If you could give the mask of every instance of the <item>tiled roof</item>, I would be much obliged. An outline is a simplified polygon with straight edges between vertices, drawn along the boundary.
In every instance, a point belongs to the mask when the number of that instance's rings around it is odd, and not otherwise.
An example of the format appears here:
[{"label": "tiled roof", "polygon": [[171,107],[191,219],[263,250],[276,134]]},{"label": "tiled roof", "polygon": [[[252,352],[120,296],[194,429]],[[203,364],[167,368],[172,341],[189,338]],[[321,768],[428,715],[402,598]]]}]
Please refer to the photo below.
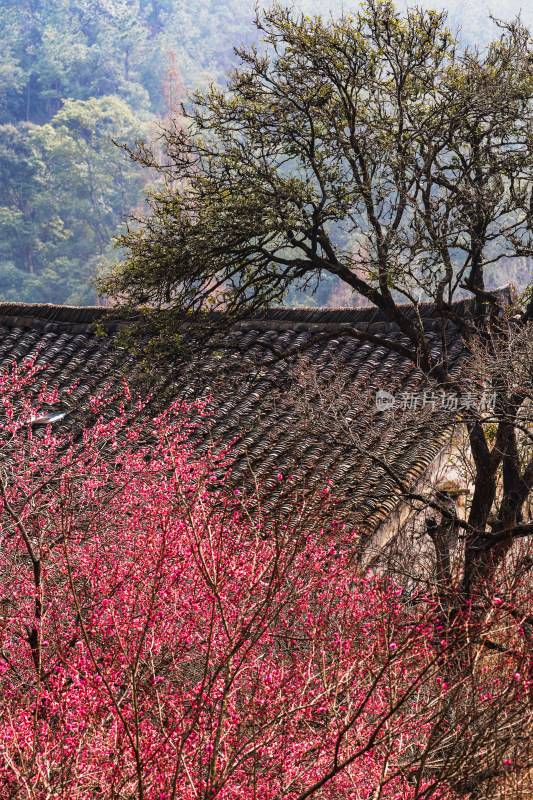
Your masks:
[{"label": "tiled roof", "polygon": [[[278,473],[295,476],[296,483],[312,487],[329,479],[340,496],[337,516],[357,520],[366,529],[373,529],[397,504],[394,482],[379,463],[380,457],[406,481],[415,481],[439,452],[449,419],[426,408],[424,412],[396,413],[377,412],[372,400],[377,388],[389,388],[394,393],[420,390],[422,376],[399,354],[347,336],[344,326],[364,327],[401,342],[403,336],[375,309],[277,309],[271,309],[236,325],[223,346],[183,370],[175,392],[187,399],[211,396],[211,417],[196,433],[197,446],[204,449],[214,441],[224,447],[234,440],[232,480],[243,485],[259,482],[267,495],[267,504],[274,504],[280,492]],[[36,389],[46,381],[49,388],[58,388],[65,417],[53,426],[66,431],[87,406],[89,397],[111,381],[114,385],[138,372],[136,358],[115,344],[116,332],[128,323],[109,317],[109,309],[16,304],[0,304],[0,369],[31,355],[45,368],[36,378]],[[325,388],[333,378],[339,384],[342,424],[331,423],[326,410],[328,400],[319,400],[317,386]],[[441,349],[440,323],[432,304],[421,307],[428,338],[437,354]],[[446,330],[450,360],[458,365],[464,352],[458,331],[451,326]],[[279,360],[275,354],[309,344],[316,333],[331,334],[304,350],[307,367],[299,359]],[[455,309],[462,314],[469,314],[469,301],[461,301]],[[99,322],[106,335],[96,332]]]}]

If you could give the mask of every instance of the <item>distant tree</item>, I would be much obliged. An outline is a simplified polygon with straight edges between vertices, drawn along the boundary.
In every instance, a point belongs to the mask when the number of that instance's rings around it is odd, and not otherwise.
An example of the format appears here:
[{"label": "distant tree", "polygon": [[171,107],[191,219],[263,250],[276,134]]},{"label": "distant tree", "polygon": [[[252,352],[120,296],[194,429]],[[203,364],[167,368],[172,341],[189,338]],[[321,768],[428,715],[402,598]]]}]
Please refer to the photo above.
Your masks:
[{"label": "distant tree", "polygon": [[5,299],[81,303],[94,296],[90,280],[102,258],[112,258],[111,238],[120,231],[125,210],[131,210],[142,200],[144,183],[140,170],[128,161],[112,141],[113,136],[132,143],[145,126],[124,102],[114,97],[82,101],[66,101],[50,123],[43,126],[23,124],[0,127],[0,229],[2,233],[0,247],[0,293]]},{"label": "distant tree", "polygon": [[[84,281],[93,276],[102,249],[95,236],[80,220],[74,236],[62,235],[57,219],[63,219],[64,209],[58,216],[52,207],[52,220],[43,220],[39,209],[50,208],[46,185],[58,187],[63,179],[80,171],[75,159],[69,169],[59,169],[57,158],[47,162],[46,152],[40,152],[41,166],[32,163],[33,142],[27,125],[51,125],[67,100],[91,103],[112,97],[127,105],[138,122],[133,137],[144,138],[147,125],[167,114],[170,84],[174,101],[180,92],[177,76],[183,63],[187,86],[207,85],[212,77],[220,82],[235,58],[229,40],[253,14],[251,0],[242,0],[191,7],[180,0],[131,0],[87,0],[0,0],[0,151],[12,151],[13,171],[20,170],[20,160],[25,160],[29,181],[22,198],[14,199],[9,171],[1,171],[7,185],[2,201],[2,254],[0,260],[0,294],[14,300],[82,303],[94,301],[95,293]],[[121,205],[119,215],[129,213],[139,200],[135,190]],[[70,196],[71,187],[64,185],[52,199]],[[35,253],[41,234],[46,238],[47,246]],[[114,259],[107,240],[105,247],[108,262]],[[120,142],[123,137],[116,131],[111,132]],[[21,202],[26,210],[21,218]],[[50,240],[58,246],[48,248]],[[109,133],[107,123],[101,128]],[[101,213],[97,222],[101,229]],[[110,235],[118,231],[114,225]]]},{"label": "distant tree", "polygon": [[85,100],[114,94],[131,105],[139,113],[156,113],[163,105],[161,86],[165,64],[166,38],[161,34],[154,36],[145,20],[139,3],[125,4],[121,2],[65,3],[60,0],[40,0],[36,3],[1,0],[0,17],[4,24],[1,33],[3,48],[0,60],[5,76],[5,86],[0,76],[0,97],[6,122],[30,121],[38,124],[47,123],[60,108],[62,100],[67,98]]},{"label": "distant tree", "polygon": [[0,66],[0,108],[6,113],[6,96],[9,91],[19,92],[23,87],[25,78],[24,71],[19,62],[18,56],[19,32],[18,20],[13,8],[0,7],[0,40],[2,55]]},{"label": "distant tree", "polygon": [[[35,199],[42,187],[34,157],[31,138],[36,128],[31,123],[17,125],[3,125],[0,129],[0,228],[1,235],[0,256],[3,262],[11,262],[14,268],[32,274],[34,270],[34,262],[35,256],[33,243],[39,235],[35,223]],[[50,224],[49,217],[44,224]]]}]

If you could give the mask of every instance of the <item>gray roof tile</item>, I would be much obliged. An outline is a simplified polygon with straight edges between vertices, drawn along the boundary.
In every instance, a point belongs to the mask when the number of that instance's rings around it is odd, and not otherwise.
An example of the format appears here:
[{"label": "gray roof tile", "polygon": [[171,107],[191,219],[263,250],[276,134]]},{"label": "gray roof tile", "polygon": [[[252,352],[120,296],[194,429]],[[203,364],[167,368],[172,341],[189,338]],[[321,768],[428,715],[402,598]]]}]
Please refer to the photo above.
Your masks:
[{"label": "gray roof tile", "polygon": [[[295,475],[300,486],[317,487],[330,477],[340,495],[337,515],[370,530],[389,514],[397,501],[394,483],[373,457],[382,456],[402,477],[417,478],[440,450],[449,419],[429,412],[391,415],[380,413],[365,400],[382,385],[394,392],[414,390],[423,384],[419,372],[399,354],[349,337],[344,326],[367,327],[402,341],[401,333],[376,309],[277,309],[268,310],[237,324],[221,349],[184,369],[176,386],[176,393],[186,398],[211,396],[211,417],[193,435],[202,452],[215,440],[220,448],[234,441],[232,481],[251,489],[254,475],[268,495],[267,506],[272,506],[280,488],[276,474]],[[45,383],[59,391],[61,409],[68,413],[57,425],[57,429],[67,431],[88,406],[89,397],[111,382],[117,386],[123,378],[137,371],[135,359],[125,349],[115,346],[116,333],[128,323],[119,317],[109,318],[109,310],[100,307],[80,308],[44,305],[0,304],[0,369],[30,356],[46,367],[35,379],[36,390]],[[296,394],[315,404],[312,387],[303,385],[294,378],[295,358],[289,363],[276,360],[271,348],[281,351],[307,343],[315,332],[329,332],[335,337],[315,344],[305,351],[305,357],[324,385],[340,376],[347,386],[345,416],[364,451],[325,425],[306,424],[299,418],[293,402]],[[434,306],[426,303],[421,310],[433,351],[438,354],[440,348],[439,323]],[[450,325],[447,331],[450,359],[459,364],[464,352],[458,331]],[[468,314],[469,301],[460,301],[456,306],[457,313]],[[96,335],[96,324],[101,324],[107,336]]]}]

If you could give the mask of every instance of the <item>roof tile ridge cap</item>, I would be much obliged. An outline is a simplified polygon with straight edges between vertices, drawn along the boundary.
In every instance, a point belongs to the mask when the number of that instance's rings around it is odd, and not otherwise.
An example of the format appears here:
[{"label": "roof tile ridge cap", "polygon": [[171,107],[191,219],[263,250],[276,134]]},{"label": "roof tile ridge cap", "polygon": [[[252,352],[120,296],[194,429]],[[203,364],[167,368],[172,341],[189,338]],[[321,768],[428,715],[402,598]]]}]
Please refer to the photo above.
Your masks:
[{"label": "roof tile ridge cap", "polygon": [[[387,314],[377,306],[345,307],[295,307],[273,306],[258,310],[239,321],[246,322],[263,321],[326,322],[335,322],[338,317],[344,317],[343,322],[350,324],[346,316],[353,317],[355,322],[359,318],[363,318],[360,322],[391,321]],[[435,319],[435,301],[422,301],[419,305],[419,310],[422,314],[422,319]],[[410,315],[414,315],[414,306],[410,303],[397,303],[398,308],[405,311]],[[466,298],[462,297],[452,301],[452,306],[468,305],[473,301],[471,297]]]},{"label": "roof tile ridge cap", "polygon": [[378,307],[346,308],[332,308],[326,307],[309,309],[297,308],[273,307],[262,310],[243,318],[239,322],[248,325],[255,323],[270,324],[274,330],[277,325],[282,325],[298,327],[302,330],[309,326],[321,326],[325,325],[339,327],[359,326],[386,322],[391,321]]},{"label": "roof tile ridge cap", "polygon": [[110,324],[114,326],[126,322],[122,314],[109,315],[110,308],[99,306],[71,306],[51,304],[9,303],[0,303],[0,319],[9,320],[11,325],[17,325],[18,320],[23,327],[28,327],[29,323],[54,324],[67,326],[77,326],[84,325],[93,327],[101,320],[104,328]]},{"label": "roof tile ridge cap", "polygon": [[[391,331],[401,331],[400,326],[389,318],[379,317],[357,320],[343,320],[333,321],[327,318],[312,320],[304,320],[296,318],[246,318],[235,322],[232,327],[235,330],[259,330],[308,331],[312,332],[329,331],[349,332],[354,327],[362,332]],[[424,331],[432,331],[440,329],[441,320],[437,317],[423,316],[422,320]]]}]

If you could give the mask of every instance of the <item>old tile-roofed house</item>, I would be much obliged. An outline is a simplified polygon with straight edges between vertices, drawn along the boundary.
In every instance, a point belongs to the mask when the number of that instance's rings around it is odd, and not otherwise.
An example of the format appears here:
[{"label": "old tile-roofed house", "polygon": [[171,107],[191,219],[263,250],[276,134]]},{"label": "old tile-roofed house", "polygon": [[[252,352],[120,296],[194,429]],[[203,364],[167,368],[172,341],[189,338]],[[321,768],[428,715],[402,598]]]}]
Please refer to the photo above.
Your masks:
[{"label": "old tile-roofed house", "polygon": [[[329,479],[339,497],[337,516],[356,520],[365,531],[376,530],[398,506],[396,475],[411,486],[420,481],[443,450],[451,416],[430,407],[392,413],[375,409],[375,392],[382,387],[394,394],[422,392],[427,386],[416,369],[399,354],[346,335],[346,326],[357,326],[402,342],[402,334],[376,309],[293,309],[275,308],[237,324],[221,348],[183,370],[174,391],[186,399],[211,396],[211,417],[196,433],[197,446],[204,449],[215,441],[220,448],[234,442],[232,480],[239,485],[259,483],[269,505],[274,503],[280,490],[279,473],[311,488]],[[36,377],[36,389],[44,383],[59,390],[60,410],[66,415],[53,424],[60,430],[68,430],[87,406],[89,398],[110,382],[116,384],[138,372],[136,357],[114,344],[117,333],[127,322],[109,318],[109,309],[64,307],[46,305],[0,304],[0,368],[32,356],[45,368]],[[428,338],[437,354],[441,347],[441,325],[433,304],[422,304],[421,313]],[[449,359],[458,371],[465,352],[457,329],[448,325],[446,335]],[[462,315],[469,313],[469,300],[458,301],[455,311]],[[276,353],[294,353],[289,359],[279,359]],[[99,335],[96,326],[100,323],[106,335]]]}]

